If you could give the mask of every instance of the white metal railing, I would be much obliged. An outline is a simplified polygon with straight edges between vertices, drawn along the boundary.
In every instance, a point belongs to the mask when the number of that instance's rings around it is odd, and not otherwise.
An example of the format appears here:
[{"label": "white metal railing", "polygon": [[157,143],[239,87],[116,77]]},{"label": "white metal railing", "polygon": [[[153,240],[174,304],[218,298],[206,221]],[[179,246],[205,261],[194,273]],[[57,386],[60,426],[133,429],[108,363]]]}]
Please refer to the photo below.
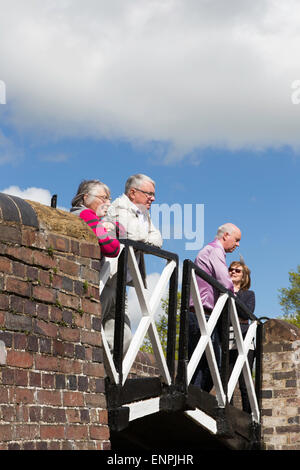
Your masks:
[{"label": "white metal railing", "polygon": [[[105,336],[105,332],[103,326],[101,329],[102,338],[105,356],[107,364],[107,373],[112,381],[116,384],[120,384],[120,376],[122,381],[121,385],[124,385],[136,357],[146,335],[148,333],[152,345],[155,358],[164,383],[170,385],[172,380],[163,350],[161,345],[154,318],[155,313],[160,304],[169,282],[174,271],[177,267],[176,261],[172,259],[167,261],[153,292],[150,297],[148,290],[145,287],[137,262],[133,245],[128,247],[128,261],[127,268],[132,279],[133,283],[141,310],[141,317],[136,330],[134,333],[128,349],[122,361],[122,374],[117,370],[112,353]],[[101,274],[100,292],[102,292],[110,273],[116,271],[116,267],[115,263],[118,263],[118,257],[107,262]]]},{"label": "white metal railing", "polygon": [[[228,402],[231,400],[236,385],[242,372],[244,377],[251,409],[253,421],[259,422],[260,416],[258,401],[256,396],[254,384],[248,359],[248,352],[252,343],[255,339],[258,320],[251,321],[245,338],[243,338],[241,330],[234,297],[230,296],[228,292],[221,292],[214,308],[207,321],[202,302],[199,293],[196,277],[195,269],[191,269],[191,276],[190,293],[194,302],[195,312],[199,326],[201,335],[197,345],[192,354],[187,366],[187,386],[191,382],[193,375],[204,353],[205,353],[215,388],[216,396],[219,407],[225,407],[226,403],[226,397]],[[211,335],[227,301],[229,301],[230,320],[232,325],[238,353],[234,366],[227,385],[227,397],[223,386],[211,339]]]},{"label": "white metal railing", "polygon": [[[205,353],[215,390],[216,399],[219,408],[225,408],[231,399],[240,377],[243,373],[251,410],[252,419],[254,423],[259,423],[260,417],[258,398],[260,383],[253,380],[248,358],[248,352],[256,338],[257,327],[260,322],[256,317],[242,308],[242,314],[249,316],[250,322],[247,332],[243,339],[237,308],[238,303],[240,313],[241,304],[234,295],[189,260],[185,260],[183,266],[181,309],[181,317],[178,366],[176,378],[176,385],[178,392],[188,396],[188,388],[201,359]],[[123,288],[129,275],[136,293],[141,312],[141,317],[128,349],[124,356],[120,353],[122,346],[122,339],[115,342],[120,345],[111,352],[103,327],[101,331],[106,363],[106,370],[112,385],[123,388],[139,350],[147,333],[150,339],[162,382],[168,386],[173,384],[175,359],[175,335],[174,335],[174,355],[170,354],[170,348],[166,358],[161,345],[154,319],[155,314],[169,283],[169,297],[174,290],[177,299],[177,288],[178,258],[174,254],[150,247],[138,242],[127,241],[123,247],[121,258],[109,260],[101,274],[101,291],[102,291],[110,271],[114,273],[118,270],[118,283],[116,295],[119,303],[124,301]],[[153,291],[151,295],[145,287],[136,257],[136,250],[145,251],[145,253],[155,254],[167,260]],[[199,274],[215,288],[219,290],[219,297],[207,321],[200,295],[196,278]],[[188,323],[186,314],[189,310],[190,296],[193,300],[195,313],[199,325],[200,335],[199,340],[189,360],[187,359]],[[211,336],[219,321],[224,322],[222,345],[222,354],[226,356],[220,370],[216,359]],[[230,372],[228,367],[229,343],[229,324],[231,325],[237,350],[237,358]],[[121,334],[122,316],[124,312],[124,305],[119,304],[117,308],[120,323],[116,324],[117,336]],[[204,413],[206,421],[208,417],[204,410],[197,408],[193,411],[185,411],[198,417],[199,412]],[[168,329],[176,322],[176,313],[171,316],[173,320],[168,319]],[[174,310],[175,301],[169,312]],[[214,424],[212,428],[216,429],[216,423],[214,419]],[[173,338],[173,331],[169,337]],[[228,341],[226,346],[226,337]]]}]

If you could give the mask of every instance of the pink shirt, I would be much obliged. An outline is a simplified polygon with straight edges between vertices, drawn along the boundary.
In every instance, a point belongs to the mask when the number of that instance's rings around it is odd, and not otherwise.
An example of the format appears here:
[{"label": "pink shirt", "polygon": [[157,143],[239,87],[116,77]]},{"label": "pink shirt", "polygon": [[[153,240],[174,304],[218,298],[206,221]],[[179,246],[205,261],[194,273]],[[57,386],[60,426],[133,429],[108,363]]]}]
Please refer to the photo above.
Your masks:
[{"label": "pink shirt", "polygon": [[[220,241],[216,238],[215,240],[207,245],[201,250],[199,252],[194,263],[205,272],[214,278],[226,288],[234,292],[232,281],[230,277],[226,263],[226,253]],[[205,309],[212,310],[219,296],[219,292],[204,280],[198,276],[196,276],[197,282],[202,303]],[[192,298],[190,299],[190,306],[194,305]]]},{"label": "pink shirt", "polygon": [[110,257],[114,257],[118,256],[120,249],[120,244],[119,240],[110,236],[99,218],[94,211],[86,208],[80,212],[80,217],[87,223],[97,236],[101,250],[102,256]]}]

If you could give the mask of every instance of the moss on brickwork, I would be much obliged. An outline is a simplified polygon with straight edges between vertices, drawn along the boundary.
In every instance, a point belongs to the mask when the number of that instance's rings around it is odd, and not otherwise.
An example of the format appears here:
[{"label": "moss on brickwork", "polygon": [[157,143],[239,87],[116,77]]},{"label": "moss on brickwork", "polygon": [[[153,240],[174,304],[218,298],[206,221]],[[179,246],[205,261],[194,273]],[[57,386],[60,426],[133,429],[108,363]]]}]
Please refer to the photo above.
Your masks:
[{"label": "moss on brickwork", "polygon": [[98,243],[97,238],[91,229],[87,225],[86,223],[77,216],[68,212],[59,209],[55,209],[30,200],[26,200],[36,212],[41,229],[46,229],[51,232],[59,233],[59,234],[67,236],[97,244]]}]

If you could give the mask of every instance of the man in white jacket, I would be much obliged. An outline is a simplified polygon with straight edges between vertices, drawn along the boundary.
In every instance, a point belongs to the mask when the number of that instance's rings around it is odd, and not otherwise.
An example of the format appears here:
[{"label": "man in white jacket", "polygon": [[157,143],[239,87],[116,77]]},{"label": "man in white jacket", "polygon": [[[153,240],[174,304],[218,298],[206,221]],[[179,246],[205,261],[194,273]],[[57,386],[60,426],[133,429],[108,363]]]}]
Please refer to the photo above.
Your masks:
[{"label": "man in white jacket", "polygon": [[[150,217],[149,210],[153,201],[155,200],[155,182],[147,176],[142,174],[137,174],[128,178],[125,185],[125,192],[113,202],[109,208],[106,218],[107,221],[119,222],[124,228],[126,233],[125,237],[132,240],[139,241],[153,245],[160,248],[162,245],[162,238],[158,229],[154,227]],[[115,319],[116,282],[117,278],[117,274],[113,272],[108,280],[100,297],[102,306],[102,322],[106,338],[111,349],[113,349]],[[124,354],[129,346],[132,336],[129,317],[125,313],[124,348]],[[136,256],[139,267],[145,285],[146,287],[146,277],[143,253],[137,251]],[[129,275],[126,282],[130,281]]]}]

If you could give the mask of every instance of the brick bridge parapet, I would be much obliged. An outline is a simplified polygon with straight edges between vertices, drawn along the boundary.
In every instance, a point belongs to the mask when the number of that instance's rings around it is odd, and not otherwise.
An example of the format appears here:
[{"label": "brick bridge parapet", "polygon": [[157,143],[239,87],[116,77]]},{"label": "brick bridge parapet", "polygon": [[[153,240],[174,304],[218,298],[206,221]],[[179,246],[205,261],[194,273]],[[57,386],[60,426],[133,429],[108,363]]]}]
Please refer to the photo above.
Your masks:
[{"label": "brick bridge parapet", "polygon": [[0,194],[0,442],[0,449],[57,450],[110,449],[108,421],[105,392],[105,375],[100,330],[101,310],[99,296],[100,249],[96,237],[87,225],[75,215],[16,197]]},{"label": "brick bridge parapet", "polygon": [[264,323],[263,362],[262,420],[262,435],[265,449],[270,450],[300,450],[300,329],[293,325],[282,320],[272,319]]}]

